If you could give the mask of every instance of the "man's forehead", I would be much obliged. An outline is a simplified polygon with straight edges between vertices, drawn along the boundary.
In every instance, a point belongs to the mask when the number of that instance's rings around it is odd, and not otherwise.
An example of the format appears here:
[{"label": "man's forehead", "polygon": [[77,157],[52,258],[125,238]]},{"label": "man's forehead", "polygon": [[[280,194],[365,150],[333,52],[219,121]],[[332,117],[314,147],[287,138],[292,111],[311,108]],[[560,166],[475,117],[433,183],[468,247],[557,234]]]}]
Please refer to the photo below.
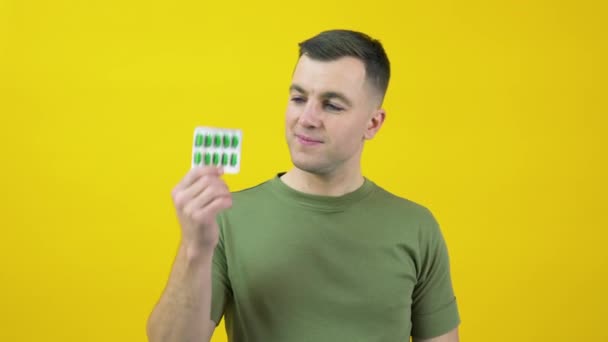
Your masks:
[{"label": "man's forehead", "polygon": [[[354,90],[359,90],[365,81],[365,68],[363,62],[353,57],[343,57],[336,60],[328,61],[324,61],[312,59],[304,54],[299,60],[296,66],[293,76],[293,82],[306,89],[310,88],[327,87],[331,87],[348,88]],[[325,90],[337,90],[335,89],[322,89]],[[309,89],[311,91],[316,89]]]}]

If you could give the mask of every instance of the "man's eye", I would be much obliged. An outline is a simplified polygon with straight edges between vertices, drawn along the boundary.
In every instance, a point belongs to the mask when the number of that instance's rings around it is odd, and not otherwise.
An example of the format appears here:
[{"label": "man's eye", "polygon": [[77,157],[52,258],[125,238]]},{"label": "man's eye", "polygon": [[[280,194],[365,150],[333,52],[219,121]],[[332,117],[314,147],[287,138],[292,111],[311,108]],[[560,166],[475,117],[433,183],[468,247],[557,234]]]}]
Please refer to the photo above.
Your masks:
[{"label": "man's eye", "polygon": [[305,102],[306,100],[304,98],[300,97],[295,96],[297,97],[293,97],[292,96],[291,101],[297,104],[300,104]]},{"label": "man's eye", "polygon": [[325,103],[325,108],[330,111],[339,112],[343,110],[343,108],[337,105],[330,103]]}]

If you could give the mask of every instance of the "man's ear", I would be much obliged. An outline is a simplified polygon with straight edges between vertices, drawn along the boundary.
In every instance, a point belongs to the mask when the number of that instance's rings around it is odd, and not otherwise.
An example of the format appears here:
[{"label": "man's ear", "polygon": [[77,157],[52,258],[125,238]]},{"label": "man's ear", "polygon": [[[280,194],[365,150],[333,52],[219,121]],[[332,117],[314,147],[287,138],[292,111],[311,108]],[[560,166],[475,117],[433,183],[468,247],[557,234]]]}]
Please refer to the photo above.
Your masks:
[{"label": "man's ear", "polygon": [[364,139],[369,140],[373,138],[381,127],[384,122],[386,116],[386,112],[383,108],[379,108],[374,111],[372,115],[368,121],[364,134]]}]

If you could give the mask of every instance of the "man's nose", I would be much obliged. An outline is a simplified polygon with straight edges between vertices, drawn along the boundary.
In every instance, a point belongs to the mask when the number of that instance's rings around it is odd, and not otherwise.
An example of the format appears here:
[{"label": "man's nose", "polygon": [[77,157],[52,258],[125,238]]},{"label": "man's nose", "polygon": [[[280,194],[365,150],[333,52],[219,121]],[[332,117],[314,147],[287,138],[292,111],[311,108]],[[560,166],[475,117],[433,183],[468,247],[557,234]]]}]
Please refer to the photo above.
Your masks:
[{"label": "man's nose", "polygon": [[321,122],[321,115],[319,105],[313,101],[309,101],[303,109],[300,114],[299,121],[302,126],[312,128],[320,126]]}]

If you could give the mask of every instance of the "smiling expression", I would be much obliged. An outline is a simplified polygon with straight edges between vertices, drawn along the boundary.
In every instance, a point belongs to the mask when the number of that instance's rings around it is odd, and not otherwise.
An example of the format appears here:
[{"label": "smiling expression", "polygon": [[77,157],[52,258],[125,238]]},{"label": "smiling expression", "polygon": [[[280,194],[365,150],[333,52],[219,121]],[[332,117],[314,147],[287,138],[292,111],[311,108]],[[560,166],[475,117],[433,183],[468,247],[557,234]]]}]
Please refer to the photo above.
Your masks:
[{"label": "smiling expression", "polygon": [[286,138],[293,163],[298,169],[317,174],[324,174],[340,172],[345,168],[359,167],[360,157],[365,139],[371,139],[380,127],[384,118],[384,112],[379,107],[377,92],[367,82],[364,64],[358,59],[351,57],[343,57],[333,61],[318,61],[303,55],[296,66],[289,91],[289,102],[286,112]]}]

